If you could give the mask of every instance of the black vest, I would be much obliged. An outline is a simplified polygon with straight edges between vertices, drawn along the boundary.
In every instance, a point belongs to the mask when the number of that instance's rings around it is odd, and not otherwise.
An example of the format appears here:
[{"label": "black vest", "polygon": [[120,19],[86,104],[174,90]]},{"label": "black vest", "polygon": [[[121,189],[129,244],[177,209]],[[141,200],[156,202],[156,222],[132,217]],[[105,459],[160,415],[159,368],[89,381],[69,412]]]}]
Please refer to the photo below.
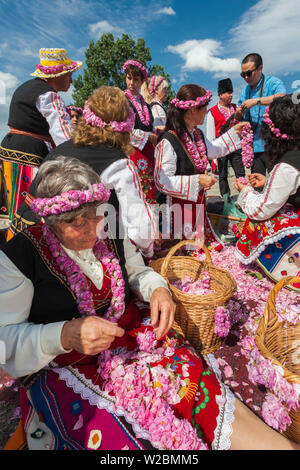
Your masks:
[{"label": "black vest", "polygon": [[[8,257],[26,277],[32,281],[34,288],[34,294],[30,313],[28,321],[37,324],[46,324],[61,321],[68,321],[80,317],[75,296],[68,284],[66,277],[61,274],[56,264],[51,260],[46,258],[32,233],[36,226],[16,235],[2,247],[2,250]],[[125,269],[125,260],[123,244],[123,240],[111,240],[119,260],[125,282],[126,300],[129,294],[129,289],[127,273]],[[109,305],[109,301],[103,301],[96,306],[97,315],[104,315]],[[46,243],[42,238],[41,242]]]},{"label": "black vest", "polygon": [[[68,140],[58,146],[48,154],[44,161],[53,160],[59,156],[63,156],[76,158],[82,162],[92,167],[99,175],[109,166],[118,160],[127,158],[127,155],[117,148],[108,146],[101,144],[97,146],[85,146],[75,145],[72,140]],[[12,228],[15,233],[25,229],[23,228],[39,221],[38,216],[31,210],[24,201],[18,209],[12,221]],[[111,196],[109,203],[114,205],[114,206],[118,212],[119,204],[114,191],[111,191]],[[35,180],[33,180],[29,188],[29,192],[34,198],[36,194],[36,189]]]},{"label": "black vest", "polygon": [[14,93],[11,100],[9,114],[8,125],[19,130],[44,135],[49,135],[49,125],[46,120],[41,114],[36,107],[36,102],[38,97],[43,94],[50,91],[55,92],[53,88],[49,86],[47,82],[39,78],[35,78],[23,83]]},{"label": "black vest", "polygon": [[128,98],[128,102],[131,107],[135,113],[135,118],[134,129],[139,129],[145,132],[153,132],[153,117],[150,106],[146,103],[147,106],[149,111],[150,117],[150,122],[148,126],[147,126],[144,124],[142,122],[136,109],[129,99]]},{"label": "black vest", "polygon": [[[300,171],[300,151],[289,151],[283,155],[280,159],[280,162],[289,164],[295,168],[299,171]],[[296,208],[300,208],[300,187],[299,187],[294,195],[290,196],[287,202],[291,204]]]},{"label": "black vest", "polygon": [[[164,139],[168,140],[171,144],[177,156],[177,164],[176,175],[188,175],[188,176],[200,173],[196,168],[192,162],[183,144],[179,139],[173,132],[167,131],[160,136],[160,140]],[[205,143],[204,136],[201,130],[203,142]],[[206,151],[207,153],[207,148]]]}]

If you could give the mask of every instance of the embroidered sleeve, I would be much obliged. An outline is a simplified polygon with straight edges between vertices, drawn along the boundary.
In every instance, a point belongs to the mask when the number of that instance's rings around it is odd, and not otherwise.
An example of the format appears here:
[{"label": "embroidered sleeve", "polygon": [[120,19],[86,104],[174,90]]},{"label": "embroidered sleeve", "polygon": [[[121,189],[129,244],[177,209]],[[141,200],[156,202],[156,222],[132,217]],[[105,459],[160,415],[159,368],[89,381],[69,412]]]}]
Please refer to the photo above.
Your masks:
[{"label": "embroidered sleeve", "polygon": [[177,163],[177,156],[172,146],[168,140],[164,139],[156,146],[155,153],[155,164],[154,177],[156,186],[160,192],[169,196],[176,197],[192,201],[197,201],[200,186],[198,180],[198,175],[193,175],[189,176],[185,175],[176,175]]},{"label": "embroidered sleeve", "polygon": [[207,115],[206,122],[206,134],[207,138],[209,141],[213,141],[216,137],[215,125],[215,121],[213,116],[211,112],[209,111]]},{"label": "embroidered sleeve", "polygon": [[283,163],[278,163],[273,169],[269,176],[263,192],[261,193],[254,190],[248,191],[244,188],[239,195],[237,202],[248,217],[255,220],[266,220],[270,218],[285,204],[289,197],[295,193],[300,185],[300,172],[290,165]]},{"label": "embroidered sleeve", "polygon": [[146,302],[150,301],[152,294],[156,288],[163,287],[169,290],[167,283],[164,278],[157,273],[151,268],[145,265],[144,261],[140,253],[135,250],[135,248],[128,239],[124,239],[124,249],[126,261],[126,270],[128,274],[128,278],[131,289],[136,292],[140,299]]},{"label": "embroidered sleeve", "polygon": [[49,125],[49,131],[52,138],[56,145],[57,146],[65,141],[70,139],[72,130],[73,130],[68,113],[67,112],[63,101],[59,94],[54,92],[48,92],[44,94],[39,96],[36,103],[37,108],[47,121]]},{"label": "embroidered sleeve", "polygon": [[133,129],[130,134],[130,139],[132,146],[137,148],[138,150],[142,151],[146,144],[148,140],[148,132],[146,132],[140,129]]},{"label": "embroidered sleeve", "polygon": [[225,156],[241,148],[241,141],[239,136],[236,132],[234,128],[231,129],[217,138],[211,141],[207,138],[205,138],[207,149],[207,153],[208,159],[212,160],[218,158]]},{"label": "embroidered sleeve", "polygon": [[161,105],[156,104],[154,105],[153,105],[151,109],[154,120],[153,122],[153,126],[154,128],[158,127],[162,127],[165,126],[166,122],[166,114]]},{"label": "embroidered sleeve", "polygon": [[11,261],[4,253],[0,251],[0,348],[3,344],[5,356],[1,362],[1,367],[9,374],[13,377],[21,377],[38,371],[49,364],[57,355],[67,352],[62,347],[60,342],[61,332],[64,322],[59,322],[45,325],[33,324],[28,322],[34,291],[33,283],[27,278],[23,274]]},{"label": "embroidered sleeve", "polygon": [[128,159],[121,159],[109,166],[101,175],[102,182],[109,188],[115,190],[120,206],[120,214],[123,225],[125,237],[128,236],[141,250],[145,256],[152,256],[153,252],[153,244],[154,240],[157,236],[157,223],[150,204],[146,201],[135,165]]}]

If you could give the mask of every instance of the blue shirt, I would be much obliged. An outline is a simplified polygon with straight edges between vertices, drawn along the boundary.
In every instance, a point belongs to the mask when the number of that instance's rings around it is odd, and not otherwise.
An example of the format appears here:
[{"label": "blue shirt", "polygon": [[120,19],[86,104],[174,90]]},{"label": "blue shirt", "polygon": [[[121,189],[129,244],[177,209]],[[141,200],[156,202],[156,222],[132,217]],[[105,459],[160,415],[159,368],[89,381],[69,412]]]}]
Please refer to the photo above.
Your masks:
[{"label": "blue shirt", "polygon": [[[254,127],[257,123],[257,127],[254,133],[254,152],[264,152],[264,141],[260,138],[261,124],[263,120],[263,116],[265,112],[266,106],[257,105],[245,111],[244,115],[244,119],[251,122]],[[273,95],[279,93],[286,93],[286,89],[283,83],[279,78],[271,76],[266,76],[265,79],[262,96],[265,97]],[[248,84],[244,89],[241,94],[238,102],[238,106],[248,99],[256,98],[260,98],[263,75],[260,81],[255,89],[252,89]]]}]

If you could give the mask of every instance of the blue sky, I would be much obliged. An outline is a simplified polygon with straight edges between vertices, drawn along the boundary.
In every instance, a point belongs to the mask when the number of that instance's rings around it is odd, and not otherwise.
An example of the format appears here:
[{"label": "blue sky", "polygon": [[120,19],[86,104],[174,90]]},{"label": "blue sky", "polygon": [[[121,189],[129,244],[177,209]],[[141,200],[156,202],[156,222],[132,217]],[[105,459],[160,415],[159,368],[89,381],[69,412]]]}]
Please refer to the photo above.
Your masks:
[{"label": "blue sky", "polygon": [[[126,33],[135,38],[143,37],[150,48],[153,64],[160,63],[171,76],[173,89],[177,90],[183,83],[197,83],[211,90],[214,95],[213,103],[217,101],[217,81],[228,76],[233,80],[235,102],[244,86],[244,82],[239,75],[241,59],[249,52],[259,52],[264,58],[264,73],[279,76],[284,82],[289,93],[300,87],[300,0],[229,0],[225,2],[221,0],[106,0],[0,0],[0,139],[6,134],[9,103],[12,93],[19,84],[27,80],[39,61],[39,47],[65,47],[72,60],[84,60],[84,53],[91,39],[97,40],[103,33],[111,32],[116,36]],[[71,104],[71,91],[63,95],[66,104]]]}]

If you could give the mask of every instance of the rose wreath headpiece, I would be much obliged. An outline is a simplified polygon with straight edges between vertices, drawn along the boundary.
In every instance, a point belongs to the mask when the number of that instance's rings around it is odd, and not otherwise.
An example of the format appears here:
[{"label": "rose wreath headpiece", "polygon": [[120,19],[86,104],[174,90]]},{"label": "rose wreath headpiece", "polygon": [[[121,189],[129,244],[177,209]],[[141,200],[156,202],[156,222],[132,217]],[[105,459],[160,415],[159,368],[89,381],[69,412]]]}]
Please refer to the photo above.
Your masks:
[{"label": "rose wreath headpiece", "polygon": [[103,185],[103,183],[92,184],[92,190],[70,190],[51,198],[37,198],[31,203],[30,207],[35,213],[41,217],[46,217],[52,215],[56,215],[77,209],[84,204],[96,201],[108,202],[110,195],[110,190]]},{"label": "rose wreath headpiece", "polygon": [[190,100],[186,101],[180,100],[177,98],[172,99],[170,103],[174,105],[177,108],[186,110],[191,108],[193,107],[204,106],[208,104],[211,100],[212,96],[212,92],[208,89],[205,94],[205,95],[197,97],[196,100]]},{"label": "rose wreath headpiece", "polygon": [[269,113],[269,107],[268,105],[263,116],[264,117],[264,121],[268,126],[271,132],[278,138],[284,140],[291,140],[295,139],[295,137],[287,135],[286,133],[281,133],[280,129],[275,127],[275,125],[271,119]]},{"label": "rose wreath headpiece", "polygon": [[154,97],[156,91],[163,82],[166,79],[163,77],[159,78],[156,82],[156,80],[158,77],[154,75],[151,79],[150,81],[149,88],[149,92],[152,97]]},{"label": "rose wreath headpiece", "polygon": [[141,72],[145,81],[148,77],[148,71],[142,63],[136,60],[129,60],[125,62],[123,66],[123,70],[124,74],[126,74],[126,70],[129,65],[131,65],[138,68]]},{"label": "rose wreath headpiece", "polygon": [[110,126],[113,131],[123,133],[131,131],[134,125],[135,119],[135,113],[130,106],[128,117],[125,121],[111,121],[107,123],[103,121],[101,117],[97,115],[89,108],[88,101],[85,101],[83,112],[83,118],[85,119],[86,123],[94,127],[100,127],[104,129]]}]

